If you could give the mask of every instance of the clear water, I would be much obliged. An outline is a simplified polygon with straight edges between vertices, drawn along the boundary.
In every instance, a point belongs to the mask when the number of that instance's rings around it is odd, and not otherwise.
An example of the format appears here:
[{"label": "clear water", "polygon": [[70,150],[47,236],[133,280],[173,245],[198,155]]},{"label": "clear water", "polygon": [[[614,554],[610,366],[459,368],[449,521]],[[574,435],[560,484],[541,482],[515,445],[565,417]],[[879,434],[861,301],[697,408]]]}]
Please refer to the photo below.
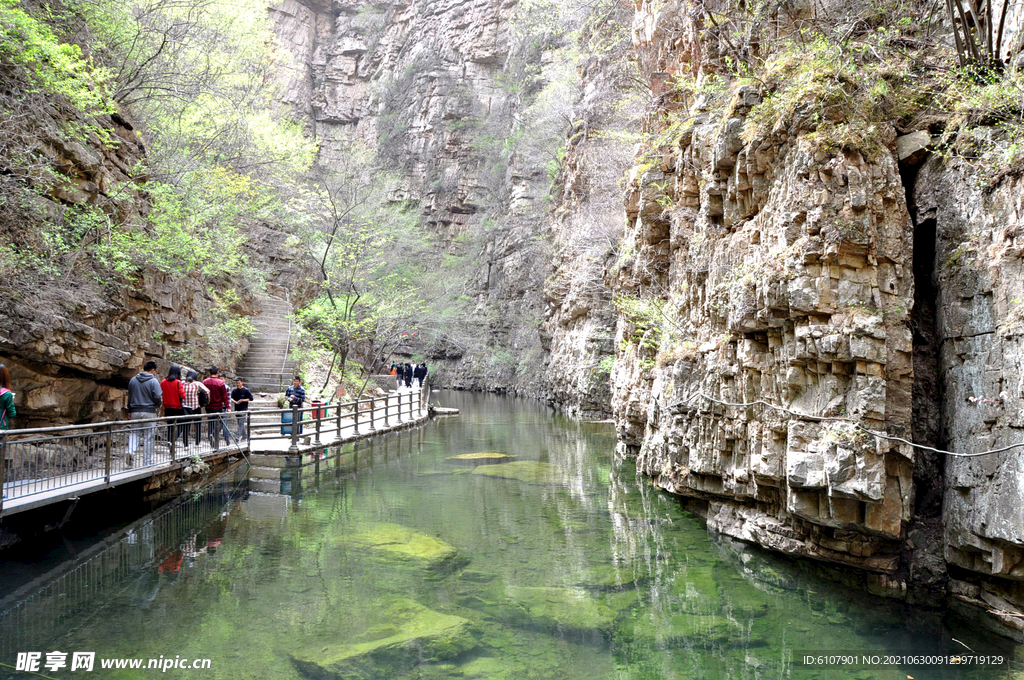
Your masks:
[{"label": "clear water", "polygon": [[[33,582],[0,583],[0,662],[13,665],[16,651],[95,651],[98,657],[210,658],[209,670],[168,670],[166,676],[214,678],[545,679],[822,678],[1011,678],[1009,668],[809,668],[798,662],[802,654],[946,654],[967,651],[1013,655],[1006,641],[940,613],[923,613],[849,588],[811,563],[786,560],[712,536],[675,499],[652,489],[627,463],[614,462],[612,428],[566,420],[535,403],[481,395],[442,393],[442,404],[462,408],[462,415],[363,444],[282,481],[267,494],[268,483],[230,477],[181,499],[63,561],[51,559]],[[473,466],[445,460],[452,455],[494,451],[515,456],[513,466]],[[96,671],[102,677],[146,677],[159,671]],[[0,563],[0,574],[21,573],[32,566]],[[43,675],[74,678],[66,669]]]}]

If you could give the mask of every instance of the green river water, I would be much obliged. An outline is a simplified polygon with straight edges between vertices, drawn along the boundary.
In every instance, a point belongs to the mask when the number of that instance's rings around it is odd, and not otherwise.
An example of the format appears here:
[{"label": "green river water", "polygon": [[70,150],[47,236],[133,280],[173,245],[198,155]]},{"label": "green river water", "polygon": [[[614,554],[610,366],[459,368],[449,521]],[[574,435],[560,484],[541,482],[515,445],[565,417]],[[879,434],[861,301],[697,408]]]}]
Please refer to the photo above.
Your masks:
[{"label": "green river water", "polygon": [[[13,666],[17,651],[96,651],[97,657],[210,658],[209,670],[45,671],[47,677],[98,677],[469,679],[893,678],[1013,678],[1010,668],[916,667],[808,667],[799,660],[806,654],[886,654],[1014,653],[1004,640],[941,612],[924,612],[850,588],[812,563],[787,560],[707,533],[699,520],[681,509],[678,500],[651,488],[628,462],[615,461],[612,426],[573,422],[533,402],[443,391],[435,401],[462,409],[462,415],[361,443],[279,482],[247,480],[244,469],[73,550],[0,563],[0,574],[13,574],[0,587],[0,662]],[[475,452],[507,453],[509,462],[476,466],[447,458]]]}]

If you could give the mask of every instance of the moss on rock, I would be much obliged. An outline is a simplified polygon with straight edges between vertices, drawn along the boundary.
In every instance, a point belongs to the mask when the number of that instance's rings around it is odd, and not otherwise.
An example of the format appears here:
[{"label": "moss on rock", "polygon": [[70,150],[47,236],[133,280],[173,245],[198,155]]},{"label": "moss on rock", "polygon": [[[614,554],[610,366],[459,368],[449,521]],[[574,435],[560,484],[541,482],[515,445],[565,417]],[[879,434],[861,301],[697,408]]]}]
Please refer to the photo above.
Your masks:
[{"label": "moss on rock", "polygon": [[414,601],[403,598],[390,598],[380,602],[380,606],[374,609],[374,622],[345,643],[323,645],[319,643],[291,653],[292,664],[304,675],[311,678],[391,678],[424,662],[433,662],[454,659],[476,647],[477,643],[466,619],[433,611]]},{"label": "moss on rock", "polygon": [[344,536],[342,540],[356,547],[368,549],[385,559],[419,564],[433,570],[449,573],[465,566],[470,561],[460,554],[457,549],[440,539],[398,524],[386,523],[368,523],[357,526],[355,531]]},{"label": "moss on rock", "polygon": [[557,467],[549,463],[534,461],[516,461],[512,462],[477,467],[473,474],[516,480],[530,484],[541,485],[548,485],[561,484],[562,480]]},{"label": "moss on rock", "polygon": [[466,465],[477,465],[500,464],[511,461],[516,456],[497,452],[478,452],[476,453],[467,453],[448,457],[444,460],[451,463]]},{"label": "moss on rock", "polygon": [[517,627],[558,633],[578,641],[593,642],[602,639],[609,633],[616,619],[616,611],[581,589],[569,588],[511,586],[503,589],[497,588],[485,597],[474,596],[462,600],[463,605],[477,610],[503,623]]}]

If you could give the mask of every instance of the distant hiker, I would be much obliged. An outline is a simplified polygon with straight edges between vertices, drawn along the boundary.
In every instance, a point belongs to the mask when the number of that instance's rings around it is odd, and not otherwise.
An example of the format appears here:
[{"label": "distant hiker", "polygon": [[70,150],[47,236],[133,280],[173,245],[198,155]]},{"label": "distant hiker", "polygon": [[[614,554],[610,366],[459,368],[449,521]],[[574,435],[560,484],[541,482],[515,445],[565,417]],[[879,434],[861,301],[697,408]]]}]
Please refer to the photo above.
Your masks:
[{"label": "distant hiker", "polygon": [[241,378],[236,378],[236,387],[232,391],[230,396],[235,411],[237,415],[237,436],[239,440],[247,438],[246,415],[250,403],[254,398],[252,392],[244,386],[244,380]]},{"label": "distant hiker", "polygon": [[302,378],[296,375],[293,380],[293,385],[286,390],[285,396],[289,406],[296,406],[301,409],[305,400],[306,396],[304,388],[302,386]]},{"label": "distant hiker", "polygon": [[[183,389],[184,395],[182,402],[185,413],[190,415],[202,413],[202,407],[209,403],[209,390],[203,383],[198,381],[198,372],[189,369]],[[188,440],[188,431],[194,422],[196,446],[201,443],[201,420],[197,418],[188,421],[185,427],[186,441]]]},{"label": "distant hiker", "polygon": [[[0,430],[7,431],[10,427],[10,422],[17,414],[14,402],[15,393],[10,390],[10,377],[9,372],[5,365],[0,364]],[[0,464],[4,464],[1,460]]]},{"label": "distant hiker", "polygon": [[[150,360],[145,363],[142,371],[129,381],[128,407],[130,420],[144,420],[156,418],[157,412],[163,402],[161,386],[152,373],[157,369],[156,361]],[[154,461],[153,453],[156,422],[151,422],[138,425],[134,425],[130,428],[126,465],[132,467],[133,458],[138,446],[140,435],[143,441],[143,465],[152,465]]]},{"label": "distant hiker", "polygon": [[[220,372],[219,367],[213,366],[209,369],[210,376],[202,382],[208,388],[210,396],[206,409],[206,413],[222,413],[228,410],[229,404],[229,398],[228,391],[224,382],[219,376]],[[224,417],[218,417],[209,420],[208,435],[212,445],[218,420],[223,431],[225,442],[230,442],[230,432]]]},{"label": "distant hiker", "polygon": [[396,364],[391,364],[390,374],[395,377],[397,381],[396,385],[396,389],[401,389],[404,378],[404,371],[400,365]]},{"label": "distant hiker", "polygon": [[[166,377],[160,384],[164,409],[164,416],[169,417],[185,415],[183,403],[184,396],[184,385],[181,379],[181,367],[177,365],[172,365]],[[168,423],[168,439],[172,442],[176,441],[179,431],[184,441],[188,442],[187,423],[183,420]]]},{"label": "distant hiker", "polygon": [[418,382],[418,387],[422,388],[428,371],[425,363],[420,363],[414,370],[414,377]]},{"label": "distant hiker", "polygon": [[406,388],[411,388],[414,370],[411,364],[407,363],[404,366],[404,380]]}]

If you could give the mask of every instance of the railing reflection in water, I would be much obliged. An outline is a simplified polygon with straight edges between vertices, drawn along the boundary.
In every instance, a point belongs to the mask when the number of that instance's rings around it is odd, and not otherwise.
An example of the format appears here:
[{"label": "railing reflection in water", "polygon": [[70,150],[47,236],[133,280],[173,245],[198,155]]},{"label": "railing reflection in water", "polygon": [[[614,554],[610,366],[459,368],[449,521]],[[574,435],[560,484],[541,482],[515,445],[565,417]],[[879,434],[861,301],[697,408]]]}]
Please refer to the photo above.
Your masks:
[{"label": "railing reflection in water", "polygon": [[177,574],[186,559],[219,546],[232,505],[247,496],[247,480],[230,472],[218,481],[205,486],[198,492],[134,523],[114,537],[105,539],[75,558],[23,586],[0,601],[0,658],[13,659],[19,651],[41,650],[67,632],[67,625],[80,624],[89,610],[100,611],[100,605],[115,597],[126,597],[137,606],[146,606],[157,595],[160,575]]}]

